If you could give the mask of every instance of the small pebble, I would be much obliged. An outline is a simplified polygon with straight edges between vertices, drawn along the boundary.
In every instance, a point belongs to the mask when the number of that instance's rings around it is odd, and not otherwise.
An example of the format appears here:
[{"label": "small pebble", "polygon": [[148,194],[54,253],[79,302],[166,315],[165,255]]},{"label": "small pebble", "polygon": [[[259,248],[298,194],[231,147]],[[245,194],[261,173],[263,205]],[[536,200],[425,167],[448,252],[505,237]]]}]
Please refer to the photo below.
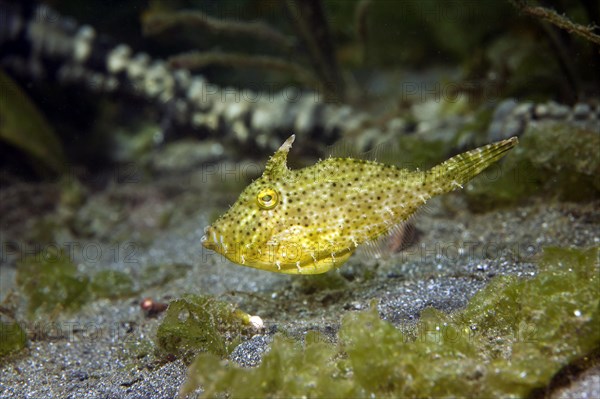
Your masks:
[{"label": "small pebble", "polygon": [[585,119],[589,115],[591,110],[589,105],[584,103],[578,103],[574,106],[573,110],[573,114],[576,120],[577,119]]}]

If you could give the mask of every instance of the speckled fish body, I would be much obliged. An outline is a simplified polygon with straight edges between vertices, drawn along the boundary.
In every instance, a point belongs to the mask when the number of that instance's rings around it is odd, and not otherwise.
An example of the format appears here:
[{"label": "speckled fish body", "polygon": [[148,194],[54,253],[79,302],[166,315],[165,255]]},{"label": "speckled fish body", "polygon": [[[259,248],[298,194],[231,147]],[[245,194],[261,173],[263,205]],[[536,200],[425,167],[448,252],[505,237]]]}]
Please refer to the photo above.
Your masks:
[{"label": "speckled fish body", "polygon": [[235,263],[264,270],[293,274],[318,274],[341,266],[360,245],[379,238],[407,219],[432,197],[457,189],[499,159],[518,142],[516,137],[495,143],[458,155],[427,171],[412,171],[376,162],[350,158],[330,158],[300,170],[290,170],[286,165],[287,155],[296,136],[292,135],[269,160],[262,176],[246,187],[234,205],[207,229],[202,241],[205,247],[216,251]]}]

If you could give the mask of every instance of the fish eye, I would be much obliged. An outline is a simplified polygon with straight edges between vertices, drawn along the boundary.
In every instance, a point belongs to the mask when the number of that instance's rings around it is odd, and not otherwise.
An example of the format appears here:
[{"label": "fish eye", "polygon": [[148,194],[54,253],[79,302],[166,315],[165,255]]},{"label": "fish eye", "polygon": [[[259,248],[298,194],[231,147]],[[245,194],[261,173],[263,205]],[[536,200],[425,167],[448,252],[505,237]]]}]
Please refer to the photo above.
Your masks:
[{"label": "fish eye", "polygon": [[272,188],[268,187],[263,189],[259,192],[257,196],[257,200],[259,205],[262,209],[272,209],[278,204],[279,200],[279,196],[277,192]]}]

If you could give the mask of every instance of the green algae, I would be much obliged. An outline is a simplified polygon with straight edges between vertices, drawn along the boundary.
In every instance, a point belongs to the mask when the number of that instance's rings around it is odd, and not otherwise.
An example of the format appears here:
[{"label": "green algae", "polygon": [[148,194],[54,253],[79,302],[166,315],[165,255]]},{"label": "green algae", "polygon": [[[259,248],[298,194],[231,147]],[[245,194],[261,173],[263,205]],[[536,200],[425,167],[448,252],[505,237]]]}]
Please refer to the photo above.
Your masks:
[{"label": "green algae", "polygon": [[96,297],[113,299],[129,297],[133,295],[137,292],[134,287],[134,281],[126,273],[113,270],[104,270],[95,274],[90,286],[92,293],[94,293]]},{"label": "green algae", "polygon": [[157,347],[157,354],[161,357],[172,357],[181,358],[188,362],[196,355],[201,352],[208,352],[219,357],[225,357],[241,342],[241,335],[247,331],[250,316],[239,310],[232,304],[218,300],[210,296],[200,296],[188,294],[179,299],[174,300],[170,303],[163,320],[158,328],[155,342]]},{"label": "green algae", "polygon": [[51,249],[23,259],[18,265],[17,274],[17,283],[29,299],[28,310],[30,314],[41,312],[51,312],[58,309],[69,311],[77,310],[90,299],[89,286],[89,278],[79,274],[75,265],[64,251],[58,251]]},{"label": "green algae", "polygon": [[228,367],[226,363],[213,354],[201,354],[188,369],[188,378],[180,393],[182,397],[194,391],[200,386],[204,388],[203,397],[214,397],[221,393],[228,392],[234,397],[357,397],[360,392],[352,380],[348,379],[344,367],[333,360],[337,352],[336,346],[331,344],[318,333],[309,331],[305,340],[305,347],[300,343],[279,334],[275,336],[269,352],[264,356],[260,366],[254,369],[244,369],[236,367]]},{"label": "green algae", "polygon": [[191,267],[185,264],[159,265],[151,265],[144,268],[141,273],[139,278],[135,280],[125,272],[114,270],[101,270],[90,277],[79,272],[76,266],[64,251],[57,251],[50,248],[46,251],[30,256],[19,262],[17,273],[17,283],[21,290],[28,298],[28,310],[30,315],[60,311],[74,312],[90,301],[103,298],[112,299],[121,299],[131,297],[139,293],[141,289],[156,286],[161,286],[179,277]]},{"label": "green algae", "polygon": [[33,166],[38,173],[43,176],[48,175],[47,167],[57,174],[67,171],[67,165],[62,144],[51,126],[27,95],[7,74],[0,70],[0,88],[2,95],[0,95],[0,141],[4,141],[22,150],[34,160]]},{"label": "green algae", "polygon": [[175,279],[180,278],[186,274],[191,268],[190,264],[178,263],[168,263],[162,264],[150,265],[144,268],[140,276],[140,281],[142,286],[146,287],[163,286]]},{"label": "green algae", "polygon": [[0,320],[0,358],[25,348],[27,341],[25,332],[17,322],[7,322]]},{"label": "green algae", "polygon": [[106,270],[94,274],[91,278],[79,272],[74,264],[65,251],[50,249],[25,258],[18,263],[16,283],[21,290],[28,298],[28,311],[30,315],[60,311],[74,312],[93,299],[104,298],[112,299],[129,297],[137,293],[132,278],[120,271]]},{"label": "green algae", "polygon": [[600,195],[600,159],[596,151],[600,146],[600,136],[595,132],[559,123],[554,123],[546,125],[528,128],[520,140],[519,146],[505,158],[505,162],[493,166],[472,181],[464,192],[471,210],[484,211],[499,206],[511,205],[533,196],[551,196],[564,201],[583,201],[592,200]]},{"label": "green algae", "polygon": [[539,275],[530,279],[520,279],[514,276],[499,276],[473,297],[465,309],[450,315],[433,309],[424,310],[418,323],[404,333],[380,318],[375,306],[367,311],[347,314],[343,319],[338,344],[333,344],[313,333],[308,336],[304,346],[276,334],[270,351],[264,355],[262,363],[254,369],[244,369],[229,365],[213,354],[200,354],[190,367],[187,380],[180,392],[183,396],[202,386],[206,397],[226,392],[232,397],[346,397],[431,397],[446,396],[489,397],[523,397],[546,385],[560,369],[600,347],[600,331],[597,327],[600,322],[599,267],[599,247],[587,249],[546,248],[539,260]]}]

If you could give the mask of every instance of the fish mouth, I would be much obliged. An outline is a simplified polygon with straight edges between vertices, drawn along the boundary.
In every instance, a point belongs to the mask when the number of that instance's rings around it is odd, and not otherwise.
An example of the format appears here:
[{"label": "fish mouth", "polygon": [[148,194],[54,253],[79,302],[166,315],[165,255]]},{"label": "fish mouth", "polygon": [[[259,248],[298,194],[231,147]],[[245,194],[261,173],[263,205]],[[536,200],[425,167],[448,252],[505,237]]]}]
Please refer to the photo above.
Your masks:
[{"label": "fish mouth", "polygon": [[213,250],[220,253],[227,253],[227,246],[224,242],[223,234],[217,234],[216,230],[211,226],[209,226],[204,229],[205,234],[202,236],[201,241],[202,246],[208,249]]},{"label": "fish mouth", "polygon": [[202,246],[208,249],[214,249],[215,245],[212,241],[209,240],[206,234],[202,236],[200,241],[201,241]]}]

